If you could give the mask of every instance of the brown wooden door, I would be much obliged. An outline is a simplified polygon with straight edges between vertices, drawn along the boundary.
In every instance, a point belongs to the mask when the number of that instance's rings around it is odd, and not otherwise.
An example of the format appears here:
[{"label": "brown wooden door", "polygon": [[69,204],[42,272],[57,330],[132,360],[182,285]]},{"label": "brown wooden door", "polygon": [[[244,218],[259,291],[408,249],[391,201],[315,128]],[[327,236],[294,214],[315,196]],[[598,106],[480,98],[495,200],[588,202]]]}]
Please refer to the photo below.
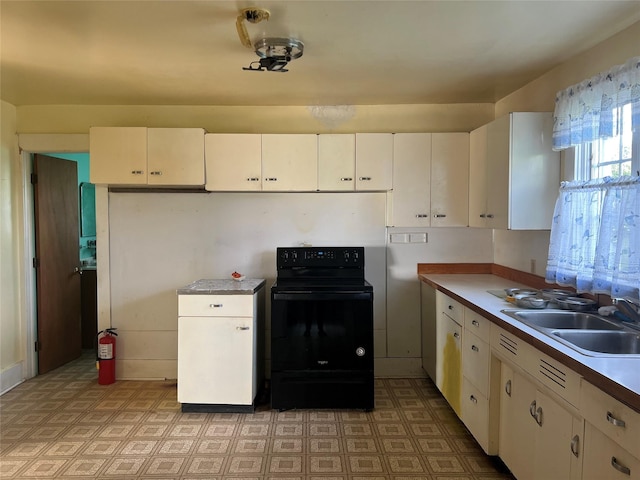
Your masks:
[{"label": "brown wooden door", "polygon": [[79,265],[78,194],[77,166],[75,162],[35,154],[34,165],[35,241],[36,259],[37,316],[38,354],[38,371],[40,375],[79,357],[82,353],[81,342],[81,279],[76,270]]}]

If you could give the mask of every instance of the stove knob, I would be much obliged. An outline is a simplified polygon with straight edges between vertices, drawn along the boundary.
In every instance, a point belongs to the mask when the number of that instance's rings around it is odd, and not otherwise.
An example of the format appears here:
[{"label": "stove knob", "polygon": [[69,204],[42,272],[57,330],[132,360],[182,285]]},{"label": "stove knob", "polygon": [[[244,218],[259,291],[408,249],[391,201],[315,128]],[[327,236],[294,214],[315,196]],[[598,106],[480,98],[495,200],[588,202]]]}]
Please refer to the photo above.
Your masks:
[{"label": "stove knob", "polygon": [[356,350],[356,355],[360,357],[364,356],[365,354],[366,353],[364,348],[362,347],[358,347]]}]

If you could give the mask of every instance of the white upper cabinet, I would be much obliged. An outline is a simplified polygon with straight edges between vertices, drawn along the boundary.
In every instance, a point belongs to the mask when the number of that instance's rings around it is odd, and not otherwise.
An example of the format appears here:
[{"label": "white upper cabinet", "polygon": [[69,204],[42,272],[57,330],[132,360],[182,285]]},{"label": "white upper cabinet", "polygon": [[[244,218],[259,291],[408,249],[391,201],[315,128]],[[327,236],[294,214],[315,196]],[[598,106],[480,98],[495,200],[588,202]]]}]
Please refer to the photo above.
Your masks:
[{"label": "white upper cabinet", "polygon": [[469,138],[469,133],[434,133],[432,137],[430,194],[431,200],[431,226],[437,227],[468,226]]},{"label": "white upper cabinet", "polygon": [[99,184],[147,185],[147,127],[90,127],[90,183]]},{"label": "white upper cabinet", "polygon": [[270,191],[316,191],[318,187],[318,136],[314,134],[262,134],[262,172],[263,178],[262,189]]},{"label": "white upper cabinet", "polygon": [[430,217],[431,207],[430,198],[432,133],[399,133],[394,135],[393,152],[393,190],[391,194],[390,225],[413,227],[430,227]]},{"label": "white upper cabinet", "polygon": [[205,181],[204,152],[204,129],[198,128],[148,128],[147,133],[147,161],[148,169],[147,184],[152,185],[204,185]]},{"label": "white upper cabinet", "polygon": [[390,196],[390,212],[388,224],[400,227],[458,226],[466,226],[468,219],[468,181],[469,133],[400,133],[394,135],[393,190]]},{"label": "white upper cabinet", "polygon": [[90,132],[90,178],[92,183],[99,184],[124,185],[192,186],[204,185],[204,130],[199,128],[157,128],[135,127],[91,127]]},{"label": "white upper cabinet", "polygon": [[323,191],[353,191],[355,187],[355,134],[320,134],[318,137],[318,190]]},{"label": "white upper cabinet", "polygon": [[389,133],[356,133],[356,190],[363,191],[385,191],[392,189],[393,134]]},{"label": "white upper cabinet", "polygon": [[[472,133],[470,192],[470,225],[489,228],[523,230],[549,230],[560,181],[560,169],[559,154],[551,150],[552,114],[544,112],[514,112],[499,118]],[[483,163],[485,175],[481,171]]]},{"label": "white upper cabinet", "polygon": [[262,189],[262,134],[205,134],[206,191],[258,191]]}]

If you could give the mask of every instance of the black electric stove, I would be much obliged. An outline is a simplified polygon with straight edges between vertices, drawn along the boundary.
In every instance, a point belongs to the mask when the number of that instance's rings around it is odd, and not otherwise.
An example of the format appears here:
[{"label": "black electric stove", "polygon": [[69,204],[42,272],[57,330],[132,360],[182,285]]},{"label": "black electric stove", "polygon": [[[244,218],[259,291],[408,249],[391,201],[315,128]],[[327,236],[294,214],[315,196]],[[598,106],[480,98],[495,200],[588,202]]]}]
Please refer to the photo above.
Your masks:
[{"label": "black electric stove", "polygon": [[277,279],[271,289],[271,407],[280,410],[299,408],[355,408],[369,410],[374,407],[373,383],[373,286],[364,279],[364,247],[295,247],[277,249]]}]

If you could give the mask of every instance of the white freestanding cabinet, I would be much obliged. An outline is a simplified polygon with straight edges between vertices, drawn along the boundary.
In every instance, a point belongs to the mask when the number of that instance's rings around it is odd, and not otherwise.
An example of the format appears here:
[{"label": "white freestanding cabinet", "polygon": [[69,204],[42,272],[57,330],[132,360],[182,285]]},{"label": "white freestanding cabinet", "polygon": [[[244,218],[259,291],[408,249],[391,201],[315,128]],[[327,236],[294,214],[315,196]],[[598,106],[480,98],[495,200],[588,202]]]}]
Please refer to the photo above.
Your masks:
[{"label": "white freestanding cabinet", "polygon": [[355,134],[320,134],[318,137],[318,190],[323,191],[355,191]]},{"label": "white freestanding cabinet", "polygon": [[262,134],[205,134],[205,140],[206,190],[213,191],[260,191],[262,187]]},{"label": "white freestanding cabinet", "polygon": [[205,184],[204,157],[204,130],[200,128],[157,128],[135,127],[91,127],[90,132],[90,153],[91,157],[90,176],[91,182],[97,184],[122,185],[191,186],[200,186]]},{"label": "white freestanding cabinet", "polygon": [[178,291],[178,382],[177,395],[183,411],[232,411],[249,412],[253,411],[264,373],[264,328],[265,280],[253,279],[240,282],[229,280],[201,280]]},{"label": "white freestanding cabinet", "polygon": [[262,172],[263,176],[262,189],[266,191],[316,191],[318,183],[318,136],[314,134],[262,134]]},{"label": "white freestanding cabinet", "polygon": [[513,112],[471,132],[470,151],[469,226],[488,228],[524,230],[549,229],[560,183],[560,167],[559,154],[551,150],[552,114],[547,112]]},{"label": "white freestanding cabinet", "polygon": [[363,191],[386,191],[392,189],[392,180],[393,148],[394,135],[390,133],[356,133],[356,190]]}]

